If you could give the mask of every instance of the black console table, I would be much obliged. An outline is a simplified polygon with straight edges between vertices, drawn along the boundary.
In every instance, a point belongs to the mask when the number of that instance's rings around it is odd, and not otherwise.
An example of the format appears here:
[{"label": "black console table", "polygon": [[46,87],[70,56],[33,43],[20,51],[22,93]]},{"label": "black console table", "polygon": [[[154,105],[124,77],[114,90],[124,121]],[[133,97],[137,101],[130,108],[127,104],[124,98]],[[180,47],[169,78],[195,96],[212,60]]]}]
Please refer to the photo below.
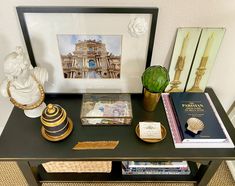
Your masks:
[{"label": "black console table", "polygon": [[[14,108],[11,114],[4,130],[0,138],[0,160],[5,161],[16,161],[30,185],[37,185],[47,181],[76,181],[80,182],[93,181],[124,181],[128,181],[152,182],[157,181],[190,182],[201,186],[205,186],[210,180],[223,160],[235,160],[235,149],[222,149],[218,148],[210,149],[175,149],[170,130],[165,113],[162,101],[161,99],[155,112],[147,112],[143,110],[142,103],[142,95],[132,95],[133,121],[131,125],[127,126],[82,126],[80,121],[81,95],[69,95],[47,95],[45,103],[56,103],[61,105],[67,112],[69,117],[73,120],[74,128],[70,136],[61,142],[49,142],[42,137],[40,132],[41,126],[39,118],[33,119],[27,118],[21,109]],[[122,175],[121,170],[121,160],[139,160],[143,161],[156,160],[188,160],[191,170],[191,174],[182,176],[176,175],[160,175],[154,176],[148,175],[144,176]],[[73,174],[69,173],[57,174],[47,174],[41,165],[42,162],[52,161],[100,160],[111,160],[113,163],[112,173],[92,174],[94,173],[87,174],[81,173]],[[167,136],[163,141],[153,144],[148,144],[138,139],[135,133],[135,128],[138,122],[147,120],[160,121],[165,127],[167,131]],[[75,151],[71,148],[79,141],[92,141],[95,140],[119,140],[119,146],[114,150],[91,150]],[[224,123],[226,128],[235,143],[235,131],[228,117],[213,90],[209,88],[207,91],[210,95],[216,108]],[[200,168],[197,167],[195,162],[201,163]]]}]

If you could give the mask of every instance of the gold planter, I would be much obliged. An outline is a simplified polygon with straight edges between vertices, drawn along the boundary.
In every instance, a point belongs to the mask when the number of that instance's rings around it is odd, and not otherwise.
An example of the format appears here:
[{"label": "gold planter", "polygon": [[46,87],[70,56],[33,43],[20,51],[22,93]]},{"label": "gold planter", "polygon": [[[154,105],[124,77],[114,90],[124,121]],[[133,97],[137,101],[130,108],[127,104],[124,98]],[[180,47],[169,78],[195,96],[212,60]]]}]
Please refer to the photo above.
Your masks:
[{"label": "gold planter", "polygon": [[150,92],[146,89],[144,87],[144,98],[143,102],[144,108],[146,111],[154,111],[160,98],[161,94],[162,93],[154,93]]}]

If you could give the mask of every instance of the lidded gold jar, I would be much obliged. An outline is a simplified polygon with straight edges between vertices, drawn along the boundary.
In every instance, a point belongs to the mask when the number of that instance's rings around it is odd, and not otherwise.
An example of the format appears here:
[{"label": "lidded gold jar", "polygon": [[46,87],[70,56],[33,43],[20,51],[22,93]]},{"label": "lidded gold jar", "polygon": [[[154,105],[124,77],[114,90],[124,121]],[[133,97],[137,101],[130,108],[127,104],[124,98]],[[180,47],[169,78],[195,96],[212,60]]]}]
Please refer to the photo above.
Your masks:
[{"label": "lidded gold jar", "polygon": [[67,113],[66,112],[61,106],[54,104],[48,104],[46,108],[43,111],[41,117],[42,126],[41,131],[43,137],[50,141],[57,141],[65,139],[71,132],[73,128],[73,124],[70,118],[67,117]]}]

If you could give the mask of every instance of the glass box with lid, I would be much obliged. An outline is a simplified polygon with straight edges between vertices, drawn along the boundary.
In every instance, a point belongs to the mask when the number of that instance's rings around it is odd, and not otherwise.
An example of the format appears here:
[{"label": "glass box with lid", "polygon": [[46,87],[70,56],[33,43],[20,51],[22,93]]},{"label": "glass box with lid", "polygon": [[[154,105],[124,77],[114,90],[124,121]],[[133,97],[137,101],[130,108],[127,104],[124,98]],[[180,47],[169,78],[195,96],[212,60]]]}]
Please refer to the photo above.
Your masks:
[{"label": "glass box with lid", "polygon": [[95,93],[88,93],[83,95],[83,98],[81,112],[81,121],[83,125],[130,125],[132,120],[132,110],[130,94],[118,93],[111,94]]}]

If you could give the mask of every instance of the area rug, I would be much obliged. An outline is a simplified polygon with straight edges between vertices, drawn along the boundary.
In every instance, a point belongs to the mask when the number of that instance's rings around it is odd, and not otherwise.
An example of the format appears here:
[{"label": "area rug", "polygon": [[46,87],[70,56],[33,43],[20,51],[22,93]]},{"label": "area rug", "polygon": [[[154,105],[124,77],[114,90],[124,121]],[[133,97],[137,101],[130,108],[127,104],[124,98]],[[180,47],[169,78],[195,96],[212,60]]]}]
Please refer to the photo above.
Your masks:
[{"label": "area rug", "polygon": [[[16,163],[17,162],[0,162],[0,186],[26,186],[28,185],[25,179]],[[128,183],[122,183],[124,182],[118,183],[102,182],[100,183],[44,183],[41,185],[46,186],[193,186],[193,184],[185,183],[134,183],[136,182]],[[208,186],[235,186],[235,183],[229,170],[226,163],[224,162],[223,162],[210,182]]]}]

